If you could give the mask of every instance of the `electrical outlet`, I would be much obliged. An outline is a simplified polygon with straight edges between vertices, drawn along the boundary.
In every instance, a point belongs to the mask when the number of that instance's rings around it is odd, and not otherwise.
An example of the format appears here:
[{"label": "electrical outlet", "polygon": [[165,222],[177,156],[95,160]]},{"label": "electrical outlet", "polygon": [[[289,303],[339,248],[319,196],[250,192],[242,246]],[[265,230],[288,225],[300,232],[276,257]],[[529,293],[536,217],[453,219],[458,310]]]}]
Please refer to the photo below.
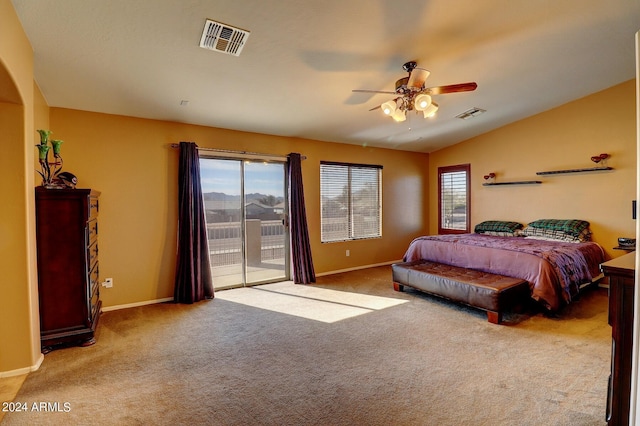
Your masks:
[{"label": "electrical outlet", "polygon": [[112,288],[113,286],[113,279],[111,278],[107,278],[102,282],[102,286],[106,288]]},{"label": "electrical outlet", "polygon": [[345,254],[348,258],[350,255],[350,250],[346,250],[346,254]]}]

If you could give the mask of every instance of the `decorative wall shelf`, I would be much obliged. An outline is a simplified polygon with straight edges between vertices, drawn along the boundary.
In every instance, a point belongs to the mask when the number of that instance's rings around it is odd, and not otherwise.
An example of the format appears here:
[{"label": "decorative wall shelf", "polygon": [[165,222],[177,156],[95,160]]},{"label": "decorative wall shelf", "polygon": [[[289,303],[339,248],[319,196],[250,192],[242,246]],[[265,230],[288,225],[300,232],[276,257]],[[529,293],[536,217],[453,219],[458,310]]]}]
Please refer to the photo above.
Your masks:
[{"label": "decorative wall shelf", "polygon": [[507,185],[523,185],[540,184],[543,182],[541,181],[513,181],[509,182],[501,182],[483,183],[483,186],[488,186]]},{"label": "decorative wall shelf", "polygon": [[544,175],[565,174],[574,173],[591,172],[595,172],[613,170],[613,167],[594,167],[590,168],[586,168],[572,169],[565,170],[549,171],[537,172],[536,175]]}]

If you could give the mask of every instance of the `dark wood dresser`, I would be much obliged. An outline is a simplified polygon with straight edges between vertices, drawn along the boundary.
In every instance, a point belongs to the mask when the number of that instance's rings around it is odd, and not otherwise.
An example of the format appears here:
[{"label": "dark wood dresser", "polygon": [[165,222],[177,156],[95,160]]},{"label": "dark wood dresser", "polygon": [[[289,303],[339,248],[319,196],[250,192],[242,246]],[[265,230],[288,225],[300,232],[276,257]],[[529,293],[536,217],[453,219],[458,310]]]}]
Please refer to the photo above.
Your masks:
[{"label": "dark wood dresser", "polygon": [[633,252],[601,264],[601,269],[605,276],[609,278],[609,312],[608,321],[612,328],[612,341],[611,374],[609,378],[606,420],[610,426],[629,425],[629,419],[632,361],[634,311],[635,265],[636,254]]},{"label": "dark wood dresser", "polygon": [[90,345],[95,343],[95,331],[101,311],[99,287],[98,250],[98,202],[99,192],[91,189],[46,189],[38,186],[35,191],[36,201],[36,220],[39,302],[41,338],[42,352],[46,353],[55,348],[70,345]]}]

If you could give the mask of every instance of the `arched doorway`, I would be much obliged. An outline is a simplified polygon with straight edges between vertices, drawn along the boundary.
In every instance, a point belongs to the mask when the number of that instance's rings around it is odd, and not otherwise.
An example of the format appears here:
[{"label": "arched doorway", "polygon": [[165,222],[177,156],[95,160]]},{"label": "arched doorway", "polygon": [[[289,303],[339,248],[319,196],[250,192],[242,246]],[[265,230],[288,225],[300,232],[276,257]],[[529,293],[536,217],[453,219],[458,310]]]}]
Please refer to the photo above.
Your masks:
[{"label": "arched doorway", "polygon": [[8,376],[30,371],[36,363],[39,352],[39,339],[37,289],[33,253],[35,239],[33,224],[33,201],[30,197],[33,180],[28,173],[27,168],[31,168],[33,158],[25,148],[26,142],[33,139],[25,136],[26,128],[25,103],[18,86],[4,63],[0,61],[0,156],[0,167],[3,176],[0,180],[0,189],[5,201],[0,209],[0,268],[3,272],[2,283],[0,287],[0,309],[3,319],[0,324],[0,376]]}]

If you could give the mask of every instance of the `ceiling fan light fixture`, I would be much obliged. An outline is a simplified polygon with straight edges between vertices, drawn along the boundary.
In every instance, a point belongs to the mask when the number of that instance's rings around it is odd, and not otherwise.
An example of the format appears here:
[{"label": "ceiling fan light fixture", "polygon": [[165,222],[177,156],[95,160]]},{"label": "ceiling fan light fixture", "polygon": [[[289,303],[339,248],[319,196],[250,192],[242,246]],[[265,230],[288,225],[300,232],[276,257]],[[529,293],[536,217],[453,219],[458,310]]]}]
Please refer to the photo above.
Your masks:
[{"label": "ceiling fan light fixture", "polygon": [[406,120],[406,116],[405,112],[401,109],[397,109],[391,116],[396,122],[402,122]]},{"label": "ceiling fan light fixture", "polygon": [[406,86],[417,91],[422,89],[426,80],[430,76],[430,71],[423,68],[418,68],[416,67],[410,71],[410,75]]},{"label": "ceiling fan light fixture", "polygon": [[432,99],[430,98],[432,97],[427,94],[420,94],[415,97],[414,104],[414,106],[417,111],[425,111],[432,103]]},{"label": "ceiling fan light fixture", "polygon": [[396,111],[396,102],[394,101],[387,101],[381,105],[382,112],[386,115],[393,116],[393,115]]},{"label": "ceiling fan light fixture", "polygon": [[434,116],[439,107],[437,103],[433,101],[432,95],[439,95],[451,93],[467,92],[476,90],[478,83],[472,82],[431,87],[425,87],[425,82],[431,72],[423,68],[417,68],[417,61],[410,61],[405,63],[402,68],[410,75],[397,80],[394,91],[369,90],[357,89],[352,90],[352,92],[370,93],[379,93],[396,95],[395,99],[383,103],[375,107],[370,109],[370,111],[381,109],[384,114],[391,117],[396,121],[406,121],[406,111],[423,112],[424,118],[429,118]]},{"label": "ceiling fan light fixture", "polygon": [[424,118],[430,118],[434,116],[437,111],[439,107],[439,105],[437,103],[433,102],[429,105],[430,106],[423,111]]}]

